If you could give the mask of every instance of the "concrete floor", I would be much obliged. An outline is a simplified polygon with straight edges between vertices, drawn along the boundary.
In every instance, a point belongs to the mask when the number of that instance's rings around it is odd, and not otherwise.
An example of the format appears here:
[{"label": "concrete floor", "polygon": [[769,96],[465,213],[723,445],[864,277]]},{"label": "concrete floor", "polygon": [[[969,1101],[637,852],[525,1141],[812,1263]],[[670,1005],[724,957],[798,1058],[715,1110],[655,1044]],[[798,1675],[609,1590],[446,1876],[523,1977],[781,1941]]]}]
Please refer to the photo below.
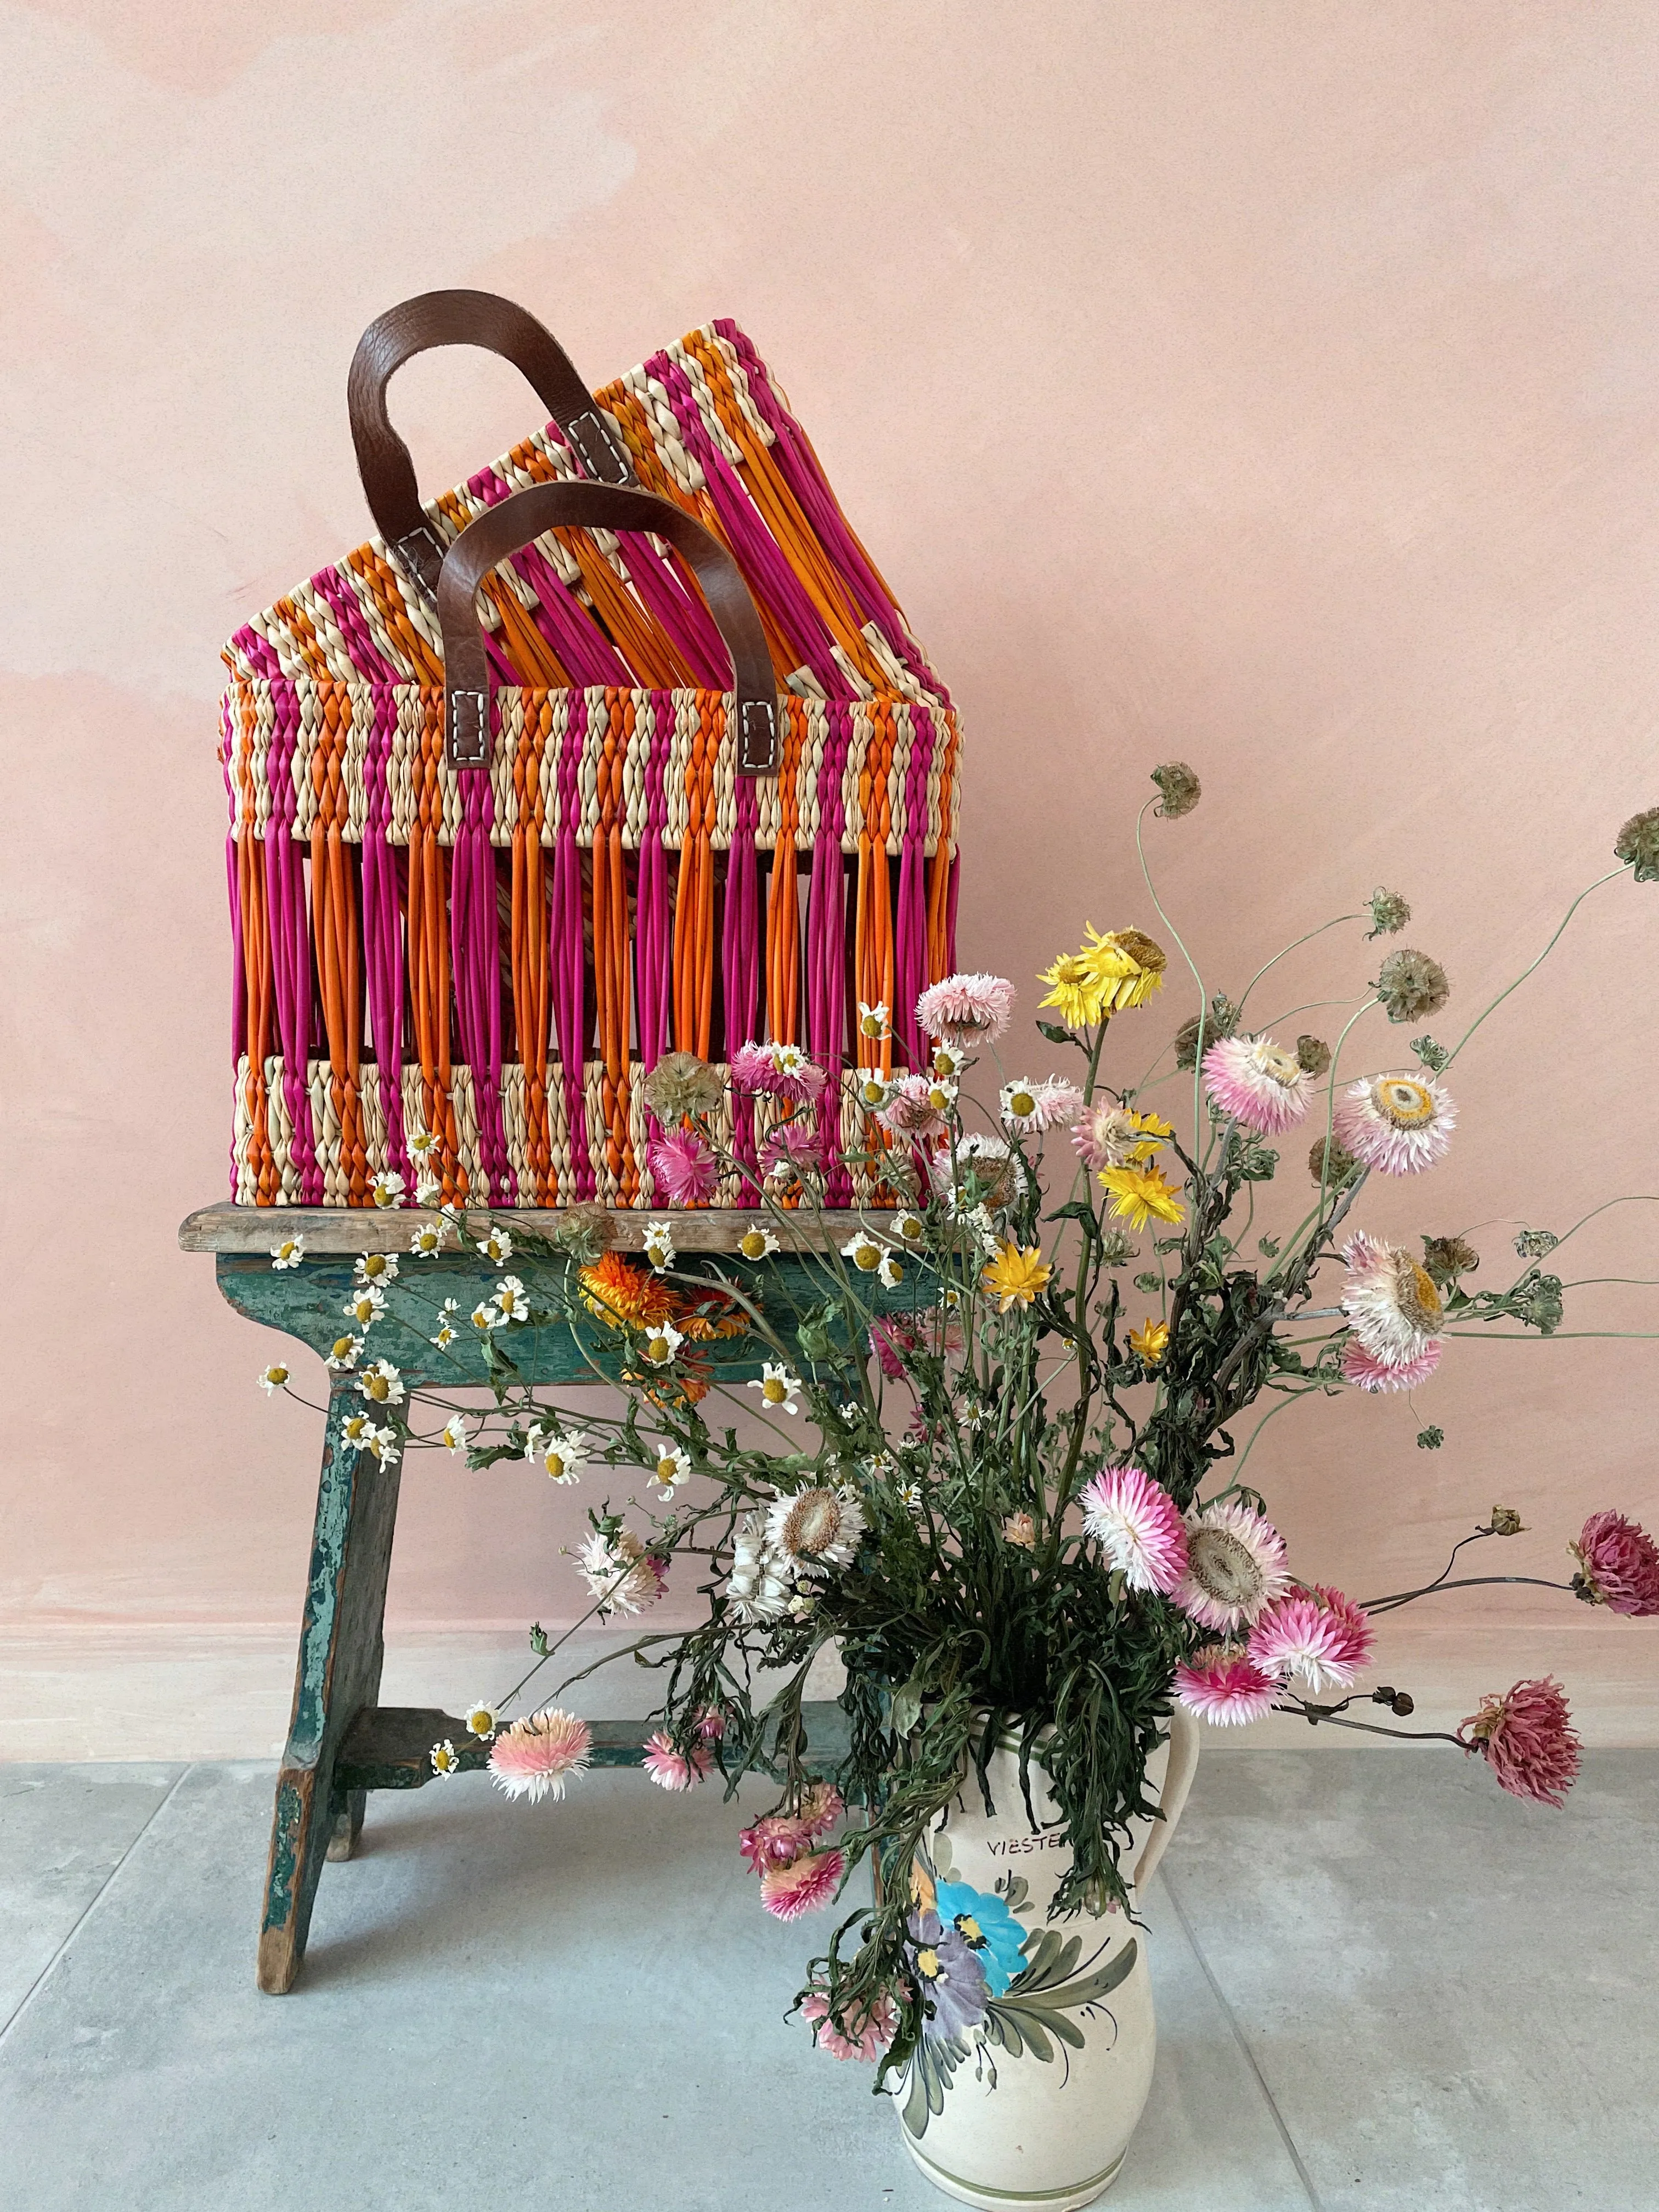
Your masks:
[{"label": "concrete floor", "polygon": [[[587,1777],[563,1806],[509,1806],[477,1777],[372,1802],[362,1857],[325,1870],[304,1979],[289,1998],[260,1998],[251,1973],[272,1782],[263,1765],[0,1767],[0,2201],[9,2212],[265,2212],[323,2201],[373,2212],[557,2207],[559,2212],[834,2212],[943,2204],[910,2166],[866,2071],[825,2059],[784,2016],[809,1942],[763,1916],[732,1844],[740,1814],[709,1790],[675,1801],[625,1773]],[[1565,1814],[1516,1804],[1450,1753],[1206,1751],[1186,1819],[1148,1904],[1161,2044],[1152,2101],[1110,2203],[1126,2211],[1558,2212],[1650,2212],[1659,2204],[1659,1899],[1655,1881],[1659,1753],[1594,1752]]]}]

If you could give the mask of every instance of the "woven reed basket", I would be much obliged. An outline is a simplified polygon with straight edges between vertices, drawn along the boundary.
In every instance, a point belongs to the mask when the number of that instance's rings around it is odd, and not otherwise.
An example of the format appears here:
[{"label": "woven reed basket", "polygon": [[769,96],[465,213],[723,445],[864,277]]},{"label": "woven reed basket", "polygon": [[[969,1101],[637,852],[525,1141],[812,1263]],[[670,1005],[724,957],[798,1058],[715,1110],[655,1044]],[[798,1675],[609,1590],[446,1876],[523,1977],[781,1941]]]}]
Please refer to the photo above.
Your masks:
[{"label": "woven reed basket", "polygon": [[[234,952],[233,1197],[242,1205],[365,1206],[438,1180],[446,1200],[502,1207],[656,1206],[641,1078],[671,1048],[720,1064],[749,1038],[797,1042],[831,1073],[843,1149],[867,1142],[854,1071],[922,1062],[913,1011],[920,989],[953,969],[960,737],[947,694],[841,511],[804,432],[744,334],[725,319],[706,325],[593,396],[539,322],[492,295],[443,292],[404,303],[369,327],[353,361],[348,395],[363,483],[380,534],[251,621],[228,642],[221,754],[231,807],[228,866]],[[416,352],[452,343],[486,346],[522,368],[552,420],[497,462],[426,507],[385,407],[389,377]],[[725,1144],[749,1161],[767,1133],[768,1101],[728,1108]],[[890,1040],[859,1034],[859,1001],[892,1009]],[[875,1193],[835,1166],[827,1202],[849,1206]],[[753,1203],[753,1186],[732,1175],[711,1202]]]}]

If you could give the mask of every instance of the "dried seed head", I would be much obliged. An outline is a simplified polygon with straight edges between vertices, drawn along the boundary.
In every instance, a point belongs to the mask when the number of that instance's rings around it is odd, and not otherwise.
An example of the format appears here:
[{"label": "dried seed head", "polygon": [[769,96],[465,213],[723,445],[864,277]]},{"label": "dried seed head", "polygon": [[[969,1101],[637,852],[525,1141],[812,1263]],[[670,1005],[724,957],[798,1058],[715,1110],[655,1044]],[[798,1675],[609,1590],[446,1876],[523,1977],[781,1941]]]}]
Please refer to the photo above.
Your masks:
[{"label": "dried seed head", "polygon": [[1238,1009],[1224,994],[1215,994],[1205,1015],[1193,1017],[1177,1031],[1175,1041],[1176,1067],[1188,1070],[1195,1068],[1199,1054],[1200,1026],[1204,1050],[1218,1040],[1234,1035],[1238,1018]]},{"label": "dried seed head", "polygon": [[702,1115],[714,1111],[724,1094],[725,1086],[720,1073],[692,1053],[675,1050],[662,1055],[645,1079],[642,1091],[647,1106],[660,1123],[675,1126],[686,1115]]},{"label": "dried seed head", "polygon": [[1423,1239],[1425,1270],[1435,1282],[1443,1288],[1455,1281],[1462,1274],[1474,1272],[1480,1265],[1479,1255],[1462,1237],[1431,1237],[1425,1235]]},{"label": "dried seed head", "polygon": [[1159,766],[1152,772],[1152,779],[1163,795],[1155,812],[1173,819],[1184,815],[1196,806],[1201,795],[1201,785],[1194,771],[1186,763],[1176,762]]},{"label": "dried seed head", "polygon": [[1334,1138],[1316,1139],[1309,1155],[1309,1170],[1313,1181],[1333,1188],[1339,1188],[1358,1171],[1359,1163]]},{"label": "dried seed head", "polygon": [[1626,865],[1633,865],[1635,881],[1659,881],[1659,806],[1638,813],[1628,819],[1620,830],[1614,847],[1615,857]]},{"label": "dried seed head", "polygon": [[1316,1078],[1325,1074],[1330,1067],[1332,1057],[1330,1048],[1322,1040],[1310,1034],[1304,1034],[1297,1036],[1296,1049],[1297,1063],[1303,1071]]},{"label": "dried seed head", "polygon": [[1375,988],[1391,1023],[1400,1024],[1432,1015],[1447,1003],[1451,991],[1444,969],[1429,956],[1413,949],[1402,948],[1389,955],[1382,963]]},{"label": "dried seed head", "polygon": [[1407,923],[1411,917],[1411,908],[1404,898],[1398,894],[1380,887],[1371,894],[1368,903],[1374,926],[1367,934],[1369,939],[1385,933],[1395,933]]}]

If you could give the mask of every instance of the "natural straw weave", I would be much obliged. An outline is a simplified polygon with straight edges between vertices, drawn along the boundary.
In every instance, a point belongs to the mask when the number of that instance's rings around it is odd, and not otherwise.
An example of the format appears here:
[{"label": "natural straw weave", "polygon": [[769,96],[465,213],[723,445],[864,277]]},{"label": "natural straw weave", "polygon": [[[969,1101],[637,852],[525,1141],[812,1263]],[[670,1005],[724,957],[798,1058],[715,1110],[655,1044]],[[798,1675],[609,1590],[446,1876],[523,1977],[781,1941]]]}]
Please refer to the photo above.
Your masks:
[{"label": "natural straw weave", "polygon": [[[787,706],[780,773],[739,778],[726,722],[728,655],[687,569],[656,538],[559,528],[494,570],[480,592],[497,711],[488,771],[445,765],[441,655],[434,614],[385,544],[373,539],[251,621],[228,643],[221,753],[229,797],[236,1112],[231,1189],[239,1204],[366,1206],[383,1170],[416,1184],[410,1141],[428,1133],[446,1197],[502,1206],[656,1206],[639,1079],[671,1047],[720,1063],[750,1036],[801,1042],[840,1082],[843,1139],[864,1141],[851,1068],[920,1063],[915,997],[954,965],[959,736],[949,698],[840,509],[804,432],[743,333],[723,319],[695,332],[597,395],[628,446],[641,486],[684,507],[730,549],[758,606]],[[530,483],[582,478],[562,434],[550,427],[427,508],[445,544],[477,515]],[[741,1158],[753,1158],[768,1121],[763,1100],[726,1133]],[[857,1035],[857,1001],[889,1005],[896,1035],[885,1044]],[[836,1170],[830,1202],[868,1196]]]}]

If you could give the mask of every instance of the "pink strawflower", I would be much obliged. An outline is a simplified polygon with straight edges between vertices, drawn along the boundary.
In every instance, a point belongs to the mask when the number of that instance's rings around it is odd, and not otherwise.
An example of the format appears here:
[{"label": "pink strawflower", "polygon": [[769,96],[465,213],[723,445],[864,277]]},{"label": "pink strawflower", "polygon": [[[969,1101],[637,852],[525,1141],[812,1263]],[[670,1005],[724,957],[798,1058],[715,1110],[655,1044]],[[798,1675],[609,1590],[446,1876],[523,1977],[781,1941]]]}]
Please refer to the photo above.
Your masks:
[{"label": "pink strawflower", "polygon": [[1457,1733],[1467,1750],[1484,1756],[1500,1785],[1512,1795],[1559,1808],[1580,1768],[1580,1742],[1571,1726],[1568,1704],[1561,1686],[1550,1677],[1516,1683],[1504,1697],[1487,1696],[1475,1715],[1465,1719]]},{"label": "pink strawflower", "polygon": [[1100,1542],[1114,1568],[1122,1572],[1128,1587],[1168,1594],[1176,1589],[1187,1569],[1187,1538],[1181,1514],[1170,1496],[1140,1468],[1128,1465],[1104,1468],[1082,1492],[1084,1528]]},{"label": "pink strawflower", "polygon": [[845,1869],[844,1854],[838,1850],[802,1855],[784,1865],[769,1869],[761,1877],[761,1900],[767,1911],[782,1921],[791,1921],[827,1905],[836,1894]]},{"label": "pink strawflower", "polygon": [[892,2000],[885,1992],[879,1994],[868,2011],[853,2007],[846,2013],[846,2027],[854,2032],[851,2039],[830,2019],[828,1998],[822,1991],[813,1990],[802,1999],[800,2008],[804,2018],[814,2027],[814,2039],[818,2047],[838,2060],[857,2059],[873,2063],[890,2045],[897,2030],[898,2014]]},{"label": "pink strawflower", "polygon": [[1340,1634],[1340,1662],[1349,1668],[1351,1676],[1370,1662],[1375,1636],[1368,1613],[1334,1587],[1316,1584],[1313,1589],[1326,1607],[1328,1617],[1335,1623]]},{"label": "pink strawflower", "polygon": [[672,1206],[685,1206],[703,1203],[713,1194],[719,1180],[719,1166],[713,1151],[701,1135],[690,1129],[658,1129],[650,1139],[648,1161],[659,1199]]},{"label": "pink strawflower", "polygon": [[688,1791],[703,1780],[713,1767],[713,1755],[702,1742],[695,1746],[690,1759],[678,1752],[666,1732],[658,1731],[646,1740],[641,1764],[649,1778],[660,1787],[671,1791]]},{"label": "pink strawflower", "polygon": [[1153,1114],[1143,1115],[1120,1104],[1103,1103],[1087,1107],[1072,1131],[1072,1143],[1084,1164],[1094,1173],[1140,1163],[1152,1156],[1158,1149],[1160,1132],[1167,1133],[1170,1127]]},{"label": "pink strawflower", "polygon": [[1437,1332],[1443,1311],[1440,1291],[1421,1265],[1407,1250],[1358,1231],[1343,1245],[1341,1257],[1347,1270],[1341,1304],[1359,1342],[1376,1362],[1401,1369],[1418,1361]]},{"label": "pink strawflower", "polygon": [[1639,1525],[1610,1509],[1593,1515],[1586,1522],[1577,1542],[1568,1547],[1580,1563],[1583,1594],[1589,1602],[1605,1605],[1614,1613],[1632,1617],[1659,1615],[1659,1547]]},{"label": "pink strawflower", "polygon": [[903,1352],[920,1350],[920,1332],[909,1316],[896,1315],[877,1318],[868,1331],[870,1347],[887,1380],[901,1380],[905,1371]]},{"label": "pink strawflower", "polygon": [[810,1174],[821,1172],[823,1166],[823,1146],[813,1120],[793,1118],[777,1123],[766,1139],[761,1156],[762,1173],[767,1179],[781,1184],[792,1184]]},{"label": "pink strawflower", "polygon": [[1447,1152],[1456,1121],[1455,1107],[1444,1090],[1430,1077],[1387,1075],[1359,1080],[1346,1089],[1334,1108],[1332,1131],[1338,1144],[1360,1164],[1392,1176],[1419,1172],[1437,1162]]},{"label": "pink strawflower", "polygon": [[1012,1082],[1003,1086],[999,1101],[1003,1124],[1022,1134],[1041,1134],[1056,1127],[1071,1127],[1084,1111],[1085,1098],[1079,1086],[1053,1076],[1039,1083]]},{"label": "pink strawflower", "polygon": [[932,1077],[911,1073],[896,1079],[886,1101],[874,1117],[889,1133],[917,1141],[941,1134],[948,1128],[945,1113],[933,1099],[938,1086]]},{"label": "pink strawflower", "polygon": [[837,1787],[830,1782],[820,1780],[809,1784],[802,1797],[798,1816],[805,1826],[808,1837],[815,1842],[834,1829],[844,1817],[846,1808],[842,1794]]},{"label": "pink strawflower", "polygon": [[1312,1079],[1292,1053],[1287,1052],[1266,1036],[1221,1038],[1206,1051],[1202,1065],[1206,1088],[1218,1107],[1246,1128],[1262,1135],[1277,1135],[1288,1130],[1304,1119],[1310,1101]]},{"label": "pink strawflower", "polygon": [[490,1750],[489,1764],[493,1780],[507,1796],[538,1803],[544,1796],[563,1797],[567,1776],[586,1769],[592,1750],[592,1735],[588,1724],[559,1708],[548,1708],[513,1723],[496,1735]]},{"label": "pink strawflower", "polygon": [[585,1540],[577,1556],[577,1564],[592,1595],[602,1601],[597,1610],[601,1620],[614,1613],[637,1613],[662,1597],[669,1581],[666,1564],[647,1549],[643,1540],[635,1531],[621,1528],[608,1532],[595,1528]]},{"label": "pink strawflower", "polygon": [[1355,1639],[1351,1625],[1315,1597],[1292,1590],[1264,1609],[1249,1632],[1247,1656],[1261,1673],[1280,1681],[1292,1673],[1302,1674],[1312,1691],[1347,1686],[1353,1681],[1358,1662],[1352,1656]]},{"label": "pink strawflower", "polygon": [[1377,1358],[1355,1337],[1344,1349],[1340,1370],[1344,1379],[1370,1393],[1408,1389],[1428,1379],[1437,1369],[1443,1352],[1442,1339],[1429,1339],[1416,1355],[1396,1365]]},{"label": "pink strawflower", "polygon": [[828,1080],[826,1074],[796,1045],[775,1042],[763,1045],[749,1042],[739,1047],[731,1060],[732,1079],[737,1087],[752,1092],[773,1096],[799,1103],[814,1102],[822,1095]]},{"label": "pink strawflower", "polygon": [[771,1814],[739,1833],[739,1850],[753,1872],[762,1875],[769,1870],[788,1866],[805,1850],[812,1839],[805,1822],[797,1816]]},{"label": "pink strawflower", "polygon": [[704,1707],[695,1716],[695,1725],[698,1735],[705,1742],[715,1742],[723,1740],[727,1724],[723,1715],[716,1707]]},{"label": "pink strawflower", "polygon": [[1008,1028],[1016,994],[1010,981],[983,973],[957,974],[924,989],[916,1004],[916,1018],[921,1028],[930,1036],[958,1050],[995,1041]]},{"label": "pink strawflower", "polygon": [[1177,1698],[1188,1710],[1217,1725],[1242,1725],[1261,1718],[1272,1711],[1279,1686],[1240,1651],[1212,1645],[1176,1668],[1174,1685]]},{"label": "pink strawflower", "polygon": [[1202,1626],[1224,1634],[1250,1625],[1290,1587],[1285,1541],[1263,1515],[1238,1499],[1211,1505],[1186,1522],[1187,1567],[1172,1594],[1174,1602]]}]

